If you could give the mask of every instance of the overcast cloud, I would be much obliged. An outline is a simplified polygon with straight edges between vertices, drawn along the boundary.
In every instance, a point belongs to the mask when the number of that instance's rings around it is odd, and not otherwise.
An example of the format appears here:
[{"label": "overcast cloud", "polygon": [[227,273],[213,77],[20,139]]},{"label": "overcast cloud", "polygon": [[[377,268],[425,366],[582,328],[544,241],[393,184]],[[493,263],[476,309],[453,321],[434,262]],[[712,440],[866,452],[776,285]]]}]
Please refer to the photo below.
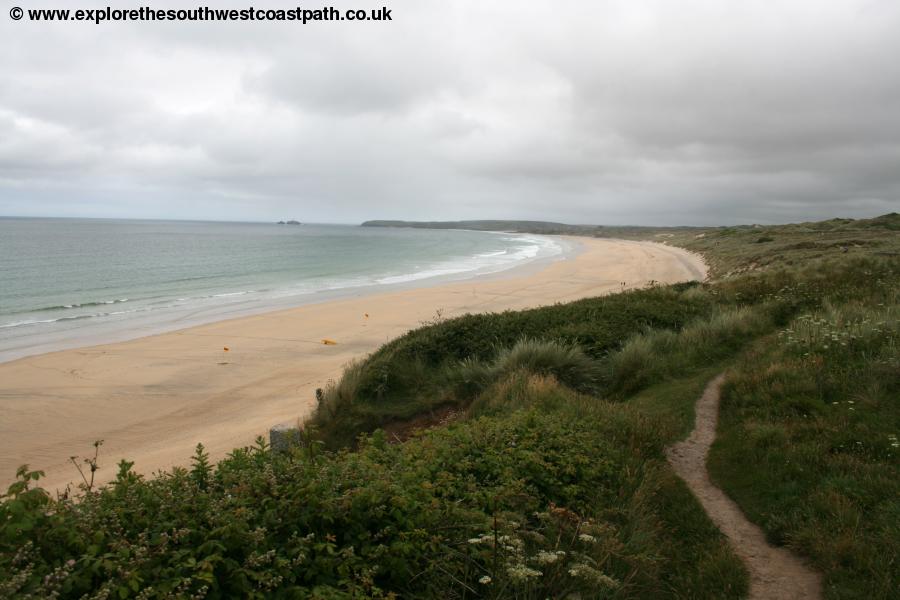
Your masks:
[{"label": "overcast cloud", "polygon": [[[894,0],[727,1],[385,0],[394,20],[386,23],[41,23],[9,19],[9,8],[186,7],[187,3],[62,0],[3,0],[0,15],[0,214],[354,222],[372,218],[434,219],[513,218],[611,224],[708,224],[781,222],[845,216],[870,216],[900,209],[900,4]],[[294,7],[276,0],[210,2],[210,6]],[[368,9],[382,4],[357,0],[333,5]]]}]

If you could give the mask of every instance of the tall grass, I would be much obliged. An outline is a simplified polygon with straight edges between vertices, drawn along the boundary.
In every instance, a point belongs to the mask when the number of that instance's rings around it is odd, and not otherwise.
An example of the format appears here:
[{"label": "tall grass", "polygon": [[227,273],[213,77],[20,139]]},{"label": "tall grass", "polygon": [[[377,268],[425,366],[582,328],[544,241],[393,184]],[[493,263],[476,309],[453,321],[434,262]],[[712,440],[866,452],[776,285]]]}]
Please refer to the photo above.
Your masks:
[{"label": "tall grass", "polygon": [[[515,371],[486,385],[474,399],[468,408],[468,416],[473,417],[491,415],[495,416],[526,408],[546,409],[562,403],[572,401],[571,391],[561,386],[557,380],[551,376],[533,374],[525,371]],[[591,397],[592,402],[597,400]]]},{"label": "tall grass", "polygon": [[690,323],[680,332],[649,329],[630,338],[619,351],[612,354],[609,360],[610,376],[609,391],[620,396],[627,396],[642,388],[676,374],[715,362],[737,351],[742,345],[771,328],[772,324],[766,305],[757,307],[727,307],[716,310],[709,318],[699,319]]},{"label": "tall grass", "polygon": [[516,373],[521,373],[543,377],[549,377],[577,391],[585,393],[595,391],[600,377],[600,368],[598,362],[588,356],[577,346],[556,341],[546,341],[523,338],[510,347],[500,349],[491,361],[482,361],[470,358],[463,361],[455,368],[449,369],[450,379],[457,381],[457,391],[463,400],[472,398],[496,381],[507,378]]},{"label": "tall grass", "polygon": [[519,341],[511,347],[500,351],[491,368],[497,378],[518,371],[523,371],[537,375],[552,376],[565,385],[577,391],[586,392],[593,391],[598,383],[599,371],[597,363],[583,352],[578,346],[554,341],[544,341],[525,338]]},{"label": "tall grass", "polygon": [[697,293],[687,299],[681,293],[694,284],[684,284],[665,288],[659,287],[518,312],[471,315],[428,324],[392,341],[353,367],[346,383],[339,381],[334,390],[325,390],[325,410],[318,410],[311,421],[329,448],[352,447],[360,432],[369,432],[392,421],[407,419],[445,405],[465,406],[504,370],[526,368],[538,373],[551,374],[562,382],[582,392],[602,393],[602,369],[595,364],[620,347],[624,339],[644,328],[678,329],[691,320],[710,312],[716,300],[712,295]]},{"label": "tall grass", "polygon": [[786,545],[811,558],[825,576],[826,597],[834,599],[894,599],[900,586],[900,564],[896,561],[900,530],[900,362],[900,305],[858,300],[845,303],[826,302],[822,309],[798,316],[776,335],[766,338],[748,358],[737,365],[723,390],[719,437],[712,451],[709,462],[713,477],[767,533],[774,542]]},{"label": "tall grass", "polygon": [[323,389],[317,391],[317,405],[314,419],[322,421],[335,418],[340,414],[347,411],[354,401],[357,395],[362,374],[363,363],[357,359],[345,365],[341,377],[338,381],[329,380]]},{"label": "tall grass", "polygon": [[[331,449],[354,446],[360,433],[370,432],[390,422],[408,419],[444,405],[458,403],[443,369],[429,369],[421,360],[415,359],[407,362],[401,372],[389,372],[382,368],[375,373],[375,378],[380,380],[383,384],[374,388],[376,397],[372,398],[363,387],[373,381],[372,365],[365,361],[354,361],[348,365],[338,381],[329,381],[324,388],[317,392],[318,400],[317,407],[308,421],[306,428]],[[384,392],[389,383],[411,390],[418,390],[420,394],[398,395]]]}]

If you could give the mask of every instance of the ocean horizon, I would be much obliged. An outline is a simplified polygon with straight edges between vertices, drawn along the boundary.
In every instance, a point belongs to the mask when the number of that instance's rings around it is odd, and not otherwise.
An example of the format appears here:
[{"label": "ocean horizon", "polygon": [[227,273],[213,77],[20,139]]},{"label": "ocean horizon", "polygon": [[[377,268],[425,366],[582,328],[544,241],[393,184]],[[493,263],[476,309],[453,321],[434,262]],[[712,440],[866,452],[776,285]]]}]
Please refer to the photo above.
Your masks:
[{"label": "ocean horizon", "polygon": [[0,217],[0,362],[58,350],[127,340],[225,319],[378,291],[422,286],[494,274],[538,261],[561,257],[572,248],[563,240],[538,235],[458,230],[427,230],[322,224],[282,225],[273,223],[18,217]]}]

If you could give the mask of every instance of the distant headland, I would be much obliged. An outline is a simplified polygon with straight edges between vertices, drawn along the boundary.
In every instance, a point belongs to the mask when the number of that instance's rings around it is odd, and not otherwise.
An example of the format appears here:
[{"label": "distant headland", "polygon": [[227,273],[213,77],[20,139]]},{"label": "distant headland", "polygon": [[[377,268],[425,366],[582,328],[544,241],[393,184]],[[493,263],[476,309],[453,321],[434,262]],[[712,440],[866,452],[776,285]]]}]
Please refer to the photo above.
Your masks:
[{"label": "distant headland", "polygon": [[431,221],[427,222],[394,220],[370,220],[362,223],[362,227],[399,227],[437,229],[460,229],[494,231],[541,232],[551,233],[568,232],[575,228],[582,229],[582,227],[567,225],[562,223],[535,221],[509,220],[475,220],[453,221]]}]

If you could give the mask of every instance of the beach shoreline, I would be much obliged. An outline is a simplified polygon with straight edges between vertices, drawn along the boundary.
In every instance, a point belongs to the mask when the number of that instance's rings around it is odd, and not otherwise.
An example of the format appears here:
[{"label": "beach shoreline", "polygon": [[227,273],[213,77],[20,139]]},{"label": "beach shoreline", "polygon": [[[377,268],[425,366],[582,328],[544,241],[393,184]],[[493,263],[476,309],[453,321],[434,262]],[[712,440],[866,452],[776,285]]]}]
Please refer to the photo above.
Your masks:
[{"label": "beach shoreline", "polygon": [[[201,441],[216,460],[234,448],[247,445],[277,423],[303,420],[315,405],[315,389],[340,376],[343,366],[435,316],[450,318],[467,313],[524,309],[641,287],[649,282],[666,283],[704,278],[706,269],[701,258],[681,249],[650,242],[566,237],[579,250],[561,260],[538,261],[501,272],[460,281],[440,282],[420,281],[408,288],[364,293],[204,324],[125,341],[35,355],[0,364],[0,407],[5,415],[0,431],[0,485],[8,485],[20,463],[47,473],[41,484],[49,490],[60,489],[79,476],[68,457],[89,455],[94,440],[103,439],[98,476],[101,482],[113,478],[119,459],[135,461],[135,471],[146,474],[188,463],[194,448]],[[323,338],[338,342],[334,345],[322,344]]]},{"label": "beach shoreline", "polygon": [[[546,265],[557,260],[565,260],[578,252],[578,243],[558,236],[512,233],[497,231],[475,233],[543,240],[536,255],[511,263],[488,265],[448,272],[409,272],[363,282],[343,281],[335,287],[325,287],[309,291],[287,292],[292,286],[283,282],[272,284],[260,283],[263,288],[273,284],[276,289],[265,290],[268,294],[252,290],[222,290],[213,297],[229,297],[227,303],[203,304],[187,303],[177,309],[176,295],[168,298],[161,296],[163,303],[170,304],[162,310],[149,310],[140,307],[121,311],[128,314],[107,313],[105,319],[85,318],[76,315],[42,321],[0,324],[0,364],[23,358],[61,351],[128,341],[227,320],[290,309],[305,305],[324,303],[354,297],[434,286],[477,279],[485,281],[497,277],[514,276]],[[40,328],[46,323],[54,324],[59,321],[70,323],[70,328],[30,332],[16,337],[17,324]],[[134,298],[128,290],[120,294],[131,298],[94,303],[103,306],[113,304],[117,306],[132,306]],[[257,287],[254,282],[238,288]]]}]

